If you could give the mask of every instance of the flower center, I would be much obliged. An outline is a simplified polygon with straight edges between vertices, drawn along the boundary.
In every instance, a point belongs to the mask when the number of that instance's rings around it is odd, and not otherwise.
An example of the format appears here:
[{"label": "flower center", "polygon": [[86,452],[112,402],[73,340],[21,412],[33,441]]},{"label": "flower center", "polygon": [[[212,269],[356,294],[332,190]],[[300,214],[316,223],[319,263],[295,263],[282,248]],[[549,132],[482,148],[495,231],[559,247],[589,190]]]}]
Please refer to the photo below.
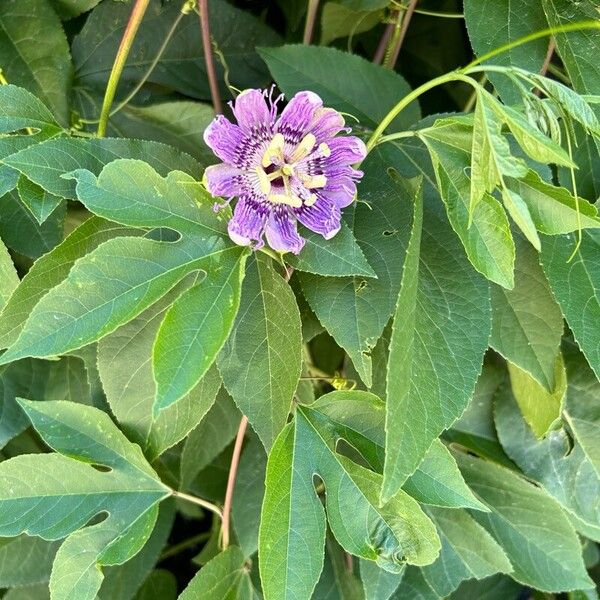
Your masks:
[{"label": "flower center", "polygon": [[[257,166],[255,170],[260,184],[261,192],[265,194],[270,202],[277,204],[286,204],[297,209],[304,205],[311,206],[318,197],[309,190],[325,187],[327,180],[325,175],[316,175],[312,176],[296,172],[297,164],[312,153],[316,144],[316,137],[312,134],[308,133],[286,157],[285,150],[285,139],[281,133],[276,133],[262,157],[261,166]],[[320,156],[329,156],[330,152],[329,147],[323,143],[316,149]]]}]

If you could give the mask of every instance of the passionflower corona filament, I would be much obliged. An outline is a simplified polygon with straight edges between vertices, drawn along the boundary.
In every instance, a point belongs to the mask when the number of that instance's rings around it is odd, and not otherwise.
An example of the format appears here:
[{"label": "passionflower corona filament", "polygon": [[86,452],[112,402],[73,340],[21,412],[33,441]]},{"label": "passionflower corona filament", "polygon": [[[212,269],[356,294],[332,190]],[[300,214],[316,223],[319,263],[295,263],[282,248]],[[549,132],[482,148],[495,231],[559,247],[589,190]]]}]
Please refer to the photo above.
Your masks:
[{"label": "passionflower corona filament", "polygon": [[266,91],[250,89],[241,93],[231,105],[237,125],[220,114],[213,120],[204,133],[205,142],[223,162],[205,170],[205,185],[211,194],[237,200],[228,228],[231,239],[241,245],[263,246],[265,236],[270,247],[277,251],[299,253],[306,241],[297,232],[297,222],[329,239],[340,230],[341,209],[350,204],[356,196],[356,183],[363,173],[350,166],[366,157],[365,144],[357,137],[337,134],[348,133],[343,116],[333,109],[324,107],[320,96],[308,91],[299,92],[291,99],[278,118],[277,106],[282,97],[275,99]]}]

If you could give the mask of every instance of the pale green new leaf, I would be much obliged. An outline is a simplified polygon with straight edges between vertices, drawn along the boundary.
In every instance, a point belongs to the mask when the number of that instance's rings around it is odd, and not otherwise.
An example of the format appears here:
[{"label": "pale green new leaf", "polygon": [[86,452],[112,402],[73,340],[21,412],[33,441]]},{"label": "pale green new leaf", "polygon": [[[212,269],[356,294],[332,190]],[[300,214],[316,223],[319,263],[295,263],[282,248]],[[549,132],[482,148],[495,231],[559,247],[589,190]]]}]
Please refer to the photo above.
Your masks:
[{"label": "pale green new leaf", "polygon": [[576,238],[574,234],[544,238],[541,257],[543,267],[553,293],[574,336],[591,366],[600,378],[600,329],[597,324],[600,320],[600,232],[589,230],[583,232],[581,244],[573,257],[571,256],[576,245]]},{"label": "pale green new leaf", "polygon": [[[0,133],[11,133],[28,128],[39,130],[49,137],[62,131],[55,118],[42,101],[35,95],[24,88],[9,84],[0,86]],[[35,140],[35,135],[25,136]]]},{"label": "pale green new leaf", "polygon": [[[67,402],[20,402],[40,436],[58,453],[22,455],[0,463],[1,495],[0,536],[17,535],[25,531],[48,540],[54,540],[69,536],[58,552],[50,582],[53,598],[60,600],[76,597],[82,600],[93,600],[103,578],[98,565],[121,562],[137,552],[151,531],[156,515],[156,504],[170,493],[160,481],[137,447],[129,442],[115,426],[108,415],[94,408]],[[90,519],[104,511],[110,515],[100,523],[80,530]],[[132,541],[124,536],[129,530],[137,532]],[[107,467],[108,473],[97,469],[93,465]]]},{"label": "pale green new leaf", "polygon": [[507,179],[507,187],[516,193],[526,205],[537,230],[542,233],[552,235],[577,231],[581,229],[591,229],[600,228],[600,219],[597,215],[596,207],[583,198],[576,199],[568,190],[562,187],[557,187],[546,182],[535,171],[531,170],[523,179]]},{"label": "pale green new leaf", "polygon": [[140,315],[99,341],[97,363],[104,390],[109,404],[116,418],[133,440],[139,443],[149,457],[153,459],[184,438],[203,418],[214,403],[221,381],[216,368],[210,369],[193,389],[175,404],[160,412],[157,416],[153,415],[153,406],[156,394],[156,387],[152,367],[152,351],[156,336],[169,305],[185,288],[181,285],[170,294],[149,308]]},{"label": "pale green new leaf", "polygon": [[3,58],[4,75],[9,82],[27,88],[51,107],[56,117],[64,126],[69,123],[69,98],[73,70],[67,40],[59,19],[47,0],[8,0],[0,3],[0,54]]},{"label": "pale green new leaf", "polygon": [[438,188],[445,205],[451,225],[461,240],[470,261],[477,270],[492,281],[510,290],[514,284],[513,272],[515,251],[508,220],[500,203],[486,192],[469,215],[469,204],[471,181],[467,173],[471,164],[469,144],[470,128],[457,123],[443,123],[427,131],[422,137],[430,153],[437,181]]},{"label": "pale green new leaf", "polygon": [[513,394],[520,408],[524,418],[536,436],[541,439],[557,422],[560,418],[567,386],[565,367],[560,352],[556,357],[554,363],[554,384],[550,391],[546,389],[527,372],[508,361],[508,368]]},{"label": "pale green new leaf", "polygon": [[453,510],[437,508],[427,508],[426,511],[437,526],[442,545],[440,556],[433,564],[423,567],[423,575],[432,589],[442,597],[446,597],[454,591],[462,581],[474,578],[480,580],[499,572],[508,573],[512,572],[512,566],[502,549],[492,536],[464,510]]},{"label": "pale green new leaf", "polygon": [[257,256],[248,266],[238,314],[232,332],[219,357],[218,364],[225,386],[242,412],[246,415],[266,448],[270,448],[273,442],[286,423],[300,375],[302,346],[300,316],[293,292],[282,276],[278,274],[271,260],[261,256]]},{"label": "pale green new leaf", "polygon": [[201,282],[183,293],[168,310],[157,333],[152,355],[154,377],[157,385],[157,394],[153,409],[154,415],[175,403],[192,389],[205,374],[212,364],[229,336],[239,307],[246,260],[249,252],[241,247],[238,252],[217,263]]},{"label": "pale green new leaf", "polygon": [[592,587],[593,583],[587,575],[581,554],[580,542],[567,517],[558,504],[547,493],[524,479],[514,472],[493,463],[465,455],[457,455],[457,461],[466,480],[482,500],[492,511],[488,513],[473,511],[472,516],[489,532],[502,547],[513,567],[512,577],[523,584],[548,592],[570,590]]},{"label": "pale green new leaf", "polygon": [[435,200],[427,193],[423,231],[419,237],[420,207],[416,204],[415,227],[409,249],[393,327],[387,377],[386,456],[384,498],[390,497],[416,469],[434,440],[460,416],[472,395],[487,346],[490,328],[489,289],[486,281],[469,267],[444,219],[440,217]]},{"label": "pale green new leaf", "polygon": [[491,291],[492,309],[492,330],[489,345],[512,363],[531,374],[535,379],[549,391],[555,388],[555,365],[563,330],[563,321],[561,312],[553,297],[547,280],[540,266],[537,252],[522,240],[517,238],[517,251],[515,267],[515,285],[512,291],[493,285]]},{"label": "pale green new leaf", "polygon": [[221,600],[253,600],[253,590],[248,568],[245,563],[245,558],[241,550],[235,546],[231,546],[207,563],[196,575],[180,595],[177,600],[196,600],[200,598],[212,598]]}]

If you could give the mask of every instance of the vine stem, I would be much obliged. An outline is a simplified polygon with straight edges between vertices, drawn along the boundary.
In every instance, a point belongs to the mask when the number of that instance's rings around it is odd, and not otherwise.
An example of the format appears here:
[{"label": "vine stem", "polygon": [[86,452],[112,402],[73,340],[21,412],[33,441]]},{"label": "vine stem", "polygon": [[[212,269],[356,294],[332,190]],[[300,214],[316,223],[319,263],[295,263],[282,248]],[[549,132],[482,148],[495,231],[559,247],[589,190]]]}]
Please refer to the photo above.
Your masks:
[{"label": "vine stem", "polygon": [[[556,43],[554,37],[551,37],[549,41],[547,50],[543,65],[540,70],[540,75],[545,76],[547,73],[555,51],[556,49]],[[535,92],[537,96],[541,95],[541,90],[538,88]]]},{"label": "vine stem", "polygon": [[220,96],[213,56],[210,36],[210,32],[208,8],[208,0],[198,0],[199,17],[200,23],[203,49],[212,102],[215,112],[219,114],[223,112],[223,108]]},{"label": "vine stem", "polygon": [[171,494],[175,497],[184,500],[202,507],[212,512],[218,516],[222,520],[224,519],[224,515],[218,506],[200,498],[175,490],[171,490]]},{"label": "vine stem", "polygon": [[461,69],[441,75],[423,84],[402,98],[388,113],[382,120],[371,136],[367,143],[367,150],[370,151],[379,141],[388,125],[411,103],[416,100],[424,93],[438,86],[454,81],[462,81],[473,86],[480,85],[475,81],[466,75],[480,71],[493,70],[494,67],[478,66],[483,62],[514,48],[529,42],[559,33],[589,29],[600,29],[600,21],[584,21],[576,23],[571,23],[538,31],[515,40],[480,56]]},{"label": "vine stem", "polygon": [[384,58],[386,50],[393,32],[396,23],[388,23],[386,26],[379,43],[375,54],[373,60],[373,64],[381,64]]},{"label": "vine stem", "polygon": [[232,503],[240,457],[243,443],[248,423],[247,417],[243,416],[240,422],[237,433],[232,457],[229,471],[223,511],[222,526],[222,549],[224,550],[228,548],[230,540],[230,524]]},{"label": "vine stem", "polygon": [[398,17],[394,32],[384,66],[389,69],[394,69],[412,17],[415,11],[418,0],[410,0],[410,2],[404,13],[402,11],[398,11]]},{"label": "vine stem", "polygon": [[117,86],[137,32],[149,4],[149,0],[136,0],[126,27],[111,70],[104,97],[97,130],[97,136],[102,138],[106,134],[106,130],[111,108],[116,92]]},{"label": "vine stem", "polygon": [[319,0],[309,0],[308,5],[304,31],[303,36],[303,44],[308,45],[311,43],[319,4]]}]

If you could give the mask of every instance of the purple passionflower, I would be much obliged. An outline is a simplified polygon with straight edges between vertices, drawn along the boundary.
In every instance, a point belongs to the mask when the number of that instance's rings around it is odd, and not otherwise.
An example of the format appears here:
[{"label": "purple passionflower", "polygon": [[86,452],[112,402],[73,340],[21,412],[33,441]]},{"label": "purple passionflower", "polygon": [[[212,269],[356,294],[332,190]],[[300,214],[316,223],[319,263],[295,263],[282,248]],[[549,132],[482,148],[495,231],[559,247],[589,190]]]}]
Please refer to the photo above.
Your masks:
[{"label": "purple passionflower", "polygon": [[259,248],[264,245],[264,234],[270,247],[277,251],[299,253],[306,241],[297,232],[297,222],[329,239],[340,230],[341,209],[353,202],[356,194],[356,182],[364,175],[350,166],[366,157],[366,147],[358,137],[336,135],[341,132],[348,132],[342,115],[333,109],[324,107],[320,96],[307,90],[294,95],[277,119],[277,105],[282,96],[274,100],[268,91],[249,89],[241,93],[231,105],[237,124],[232,123],[222,115],[217,115],[205,131],[203,140],[224,163],[208,167],[205,172],[205,186],[212,195],[238,199],[228,226],[229,235],[235,243]]}]

